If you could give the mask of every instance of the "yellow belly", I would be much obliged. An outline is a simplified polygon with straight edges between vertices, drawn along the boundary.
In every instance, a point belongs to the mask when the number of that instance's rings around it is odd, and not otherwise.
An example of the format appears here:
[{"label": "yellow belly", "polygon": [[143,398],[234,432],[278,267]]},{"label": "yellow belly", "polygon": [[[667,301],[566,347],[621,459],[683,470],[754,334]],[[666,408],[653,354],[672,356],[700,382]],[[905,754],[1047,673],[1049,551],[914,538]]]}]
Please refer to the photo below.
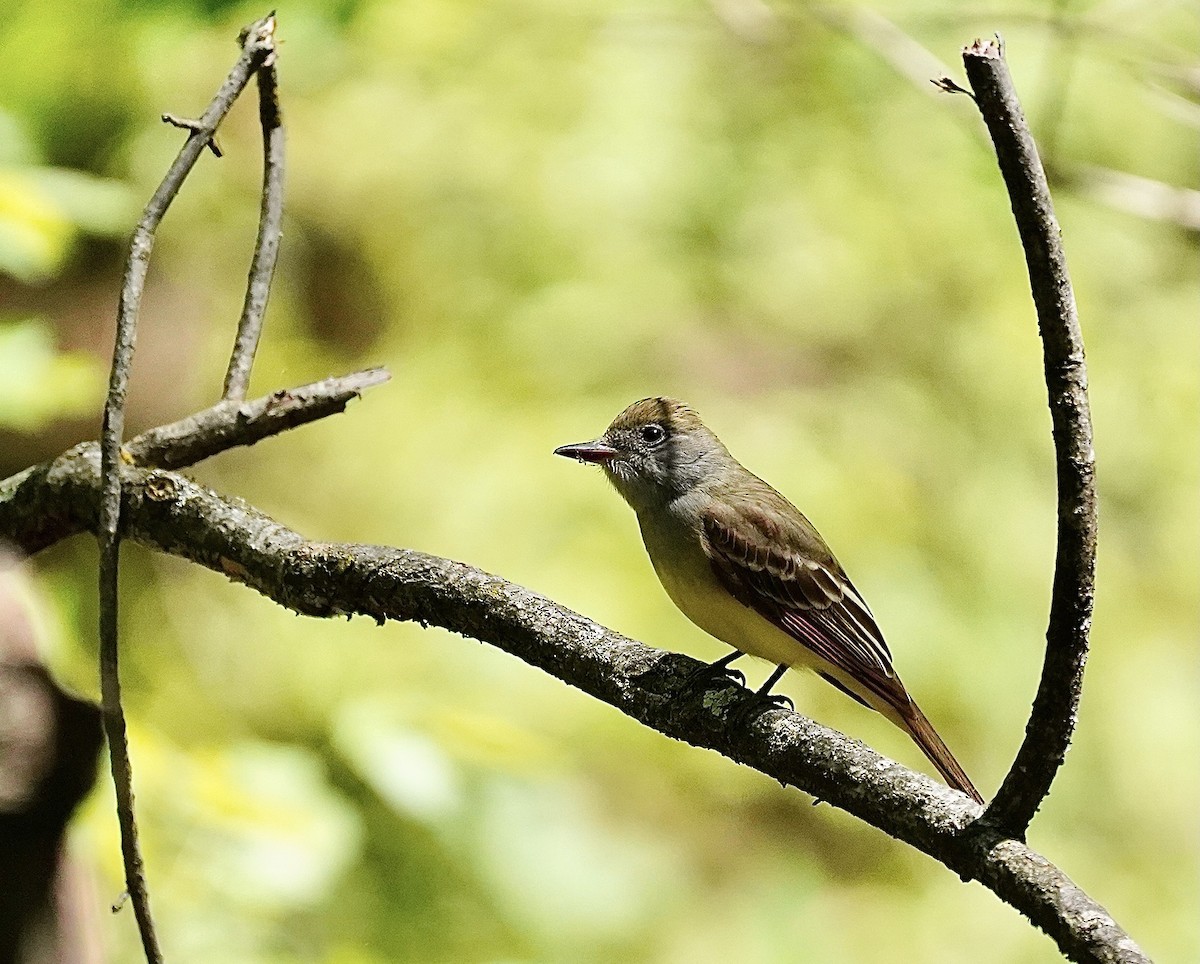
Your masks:
[{"label": "yellow belly", "polygon": [[779,664],[823,670],[827,665],[800,643],[730,595],[719,582],[701,548],[697,537],[695,541],[673,538],[672,534],[656,531],[642,525],[643,538],[653,566],[667,594],[679,609],[696,625],[714,637],[745,653]]},{"label": "yellow belly", "polygon": [[696,625],[711,635],[748,655],[768,660],[777,665],[809,669],[835,679],[847,690],[900,727],[907,729],[895,708],[843,670],[826,661],[752,609],[739,602],[719,582],[700,546],[698,534],[695,539],[679,538],[678,533],[649,527],[642,524],[643,539],[655,571],[668,595],[680,610]]}]

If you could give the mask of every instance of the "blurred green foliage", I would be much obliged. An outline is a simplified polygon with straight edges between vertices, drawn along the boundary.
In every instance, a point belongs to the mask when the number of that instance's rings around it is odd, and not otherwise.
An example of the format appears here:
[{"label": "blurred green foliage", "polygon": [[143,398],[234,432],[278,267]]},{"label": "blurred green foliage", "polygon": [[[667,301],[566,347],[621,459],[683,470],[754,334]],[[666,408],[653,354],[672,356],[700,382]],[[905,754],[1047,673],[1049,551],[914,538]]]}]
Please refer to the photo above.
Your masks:
[{"label": "blurred green foliage", "polygon": [[104,388],[104,373],[97,359],[78,352],[61,352],[56,349],[52,332],[43,320],[28,319],[17,322],[0,321],[0,428],[32,431],[63,415],[80,415],[92,411],[98,392]]},{"label": "blurred green foliage", "polygon": [[[653,579],[629,512],[597,476],[549,456],[555,445],[596,434],[626,402],[651,393],[688,398],[746,464],[791,496],[817,522],[877,612],[906,680],[981,788],[992,792],[1014,756],[1038,677],[1053,555],[1053,468],[1035,323],[1021,254],[995,163],[971,104],[912,81],[939,72],[919,51],[871,32],[889,21],[951,67],[963,42],[1000,30],[1035,131],[1064,175],[1094,164],[1184,187],[1197,183],[1196,12],[1185,5],[1111,2],[964,4],[886,0],[868,7],[602,0],[596,3],[306,0],[280,7],[280,73],[289,144],[286,238],[254,382],[261,392],[378,362],[397,376],[342,416],[197,468],[196,476],[316,538],[401,544],[463,559],[522,582],[637,638],[711,659],[722,651],[676,613]],[[503,654],[431,629],[301,620],[214,574],[129,547],[123,569],[124,674],[150,887],[171,961],[528,962],[1055,961],[1053,945],[986,892],[851,819],[719,758],[665,740]],[[1088,344],[1103,514],[1093,652],[1075,746],[1030,837],[1162,960],[1196,959],[1197,775],[1197,239],[1194,231],[1108,207],[1077,177],[1056,194]],[[0,431],[17,441],[87,404],[98,412],[125,236],[180,142],[157,115],[199,113],[237,53],[231,38],[264,10],[241,3],[16,0],[0,23],[0,273]],[[209,404],[219,388],[252,246],[260,171],[255,109],[248,96],[221,132],[224,159],[204,158],[172,209],[156,248],[131,396],[132,430]],[[95,552],[81,539],[39,557],[49,657],[63,680],[95,694]],[[799,708],[916,767],[923,763],[902,735],[817,681],[788,678]],[[111,790],[99,789],[75,825],[75,847],[93,866],[101,906],[121,889]],[[102,920],[114,960],[138,959],[131,914]]]},{"label": "blurred green foliage", "polygon": [[70,244],[80,231],[102,236],[114,236],[125,232],[135,212],[132,189],[119,181],[83,171],[45,166],[18,119],[0,110],[0,271],[26,283],[47,282],[63,269],[70,250]]}]

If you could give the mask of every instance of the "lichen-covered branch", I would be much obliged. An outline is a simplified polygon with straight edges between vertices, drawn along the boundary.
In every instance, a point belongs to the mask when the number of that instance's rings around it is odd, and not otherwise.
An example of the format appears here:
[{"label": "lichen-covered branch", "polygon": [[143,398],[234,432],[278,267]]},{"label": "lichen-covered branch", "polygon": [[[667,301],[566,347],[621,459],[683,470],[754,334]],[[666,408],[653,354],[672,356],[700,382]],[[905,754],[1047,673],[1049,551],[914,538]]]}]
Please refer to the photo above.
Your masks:
[{"label": "lichen-covered branch", "polygon": [[[250,402],[223,402],[177,422],[151,430],[128,441],[123,449],[126,462],[145,467],[184,468],[231,448],[252,445],[265,438],[341,411],[367,388],[387,381],[390,376],[385,369],[371,369],[291,389],[280,390]],[[80,443],[56,459],[27,469],[0,482],[0,536],[32,554],[84,529],[78,518],[65,511],[65,507],[52,501],[26,502],[28,495],[39,491],[37,485],[27,485],[28,480],[54,478],[77,459],[94,459],[99,448],[96,442]]]},{"label": "lichen-covered branch", "polygon": [[[698,695],[687,683],[698,662],[686,656],[657,650],[624,637],[533,592],[464,564],[412,551],[375,546],[312,543],[243,502],[226,499],[168,470],[124,469],[123,535],[151,548],[186,558],[245,584],[293,611],[314,616],[355,614],[435,625],[495,645],[670,737],[716,751],[842,809],[941,861],[962,878],[978,880],[1048,933],[1069,958],[1083,962],[1143,962],[1147,959],[1107,912],[1044,858],[980,820],[980,807],[928,777],[913,772],[833,730],[789,711],[768,711],[748,726],[730,725],[730,712],[749,692],[729,681]],[[83,445],[0,485],[0,533],[28,552],[45,546],[44,533],[23,523],[29,515],[62,520],[60,532],[94,529],[99,483],[96,447]]]},{"label": "lichen-covered branch", "polygon": [[1013,836],[1022,838],[1064,759],[1073,732],[1082,685],[1093,606],[1097,523],[1094,460],[1083,341],[1059,227],[1036,146],[1026,124],[999,42],[975,42],[962,56],[977,104],[992,137],[1024,251],[1043,345],[1044,363],[1055,445],[1058,486],[1058,543],[1043,672],[1022,746],[988,811],[986,819]]}]

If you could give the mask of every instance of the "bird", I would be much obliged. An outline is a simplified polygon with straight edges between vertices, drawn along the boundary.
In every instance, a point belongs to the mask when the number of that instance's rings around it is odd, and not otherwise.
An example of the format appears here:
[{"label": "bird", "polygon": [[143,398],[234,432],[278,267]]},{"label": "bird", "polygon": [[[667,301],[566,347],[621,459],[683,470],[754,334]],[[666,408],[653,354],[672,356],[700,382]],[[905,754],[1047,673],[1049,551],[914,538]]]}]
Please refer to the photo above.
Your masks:
[{"label": "bird", "polygon": [[759,699],[778,704],[769,691],[789,668],[808,668],[863,706],[880,713],[909,735],[949,785],[983,805],[982,796],[907,690],[894,667],[891,652],[868,605],[812,523],[784,495],[742,466],[688,404],[669,397],[650,397],[629,404],[596,440],[559,446],[554,454],[597,465],[637,515],[643,541],[655,572],[670,599],[695,625],[735,649],[707,667],[712,672],[730,673],[729,664],[746,654],[772,661],[777,667],[756,694]]}]

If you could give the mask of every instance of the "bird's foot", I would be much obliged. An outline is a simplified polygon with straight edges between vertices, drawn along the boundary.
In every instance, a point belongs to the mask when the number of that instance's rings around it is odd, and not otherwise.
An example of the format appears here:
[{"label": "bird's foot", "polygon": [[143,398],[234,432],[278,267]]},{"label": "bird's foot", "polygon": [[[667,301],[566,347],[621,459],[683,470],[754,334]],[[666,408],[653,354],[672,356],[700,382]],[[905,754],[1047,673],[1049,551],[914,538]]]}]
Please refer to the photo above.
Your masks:
[{"label": "bird's foot", "polygon": [[741,653],[736,652],[713,662],[702,665],[689,674],[684,685],[688,690],[703,692],[709,689],[731,682],[739,686],[745,686],[746,681],[744,675],[741,671],[729,666],[730,662],[739,657]]},{"label": "bird's foot", "polygon": [[795,709],[791,699],[782,695],[773,694],[771,690],[789,668],[788,664],[779,664],[766,681],[754,694],[741,701],[730,713],[729,722],[739,725],[747,725],[755,718],[770,710]]},{"label": "bird's foot", "polygon": [[728,722],[733,725],[743,726],[748,725],[764,713],[774,710],[795,710],[792,699],[782,694],[764,693],[754,693],[740,701],[730,712]]}]

